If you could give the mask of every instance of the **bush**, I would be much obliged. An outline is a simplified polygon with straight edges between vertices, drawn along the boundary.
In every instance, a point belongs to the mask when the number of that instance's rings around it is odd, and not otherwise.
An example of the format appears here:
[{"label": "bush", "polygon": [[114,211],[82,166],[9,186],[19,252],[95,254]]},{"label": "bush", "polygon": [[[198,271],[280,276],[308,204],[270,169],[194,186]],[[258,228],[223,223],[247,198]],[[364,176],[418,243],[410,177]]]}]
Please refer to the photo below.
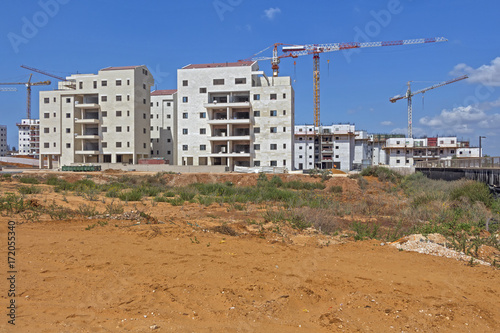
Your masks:
[{"label": "bush", "polygon": [[369,166],[369,167],[363,170],[360,174],[362,176],[373,176],[379,178],[380,181],[388,182],[397,183],[402,179],[402,176],[396,172],[390,169],[385,167],[375,166]]},{"label": "bush", "polygon": [[332,186],[330,189],[331,192],[334,193],[342,193],[343,191],[342,186]]},{"label": "bush", "polygon": [[482,202],[486,207],[491,207],[493,203],[493,198],[487,185],[486,184],[474,181],[468,181],[464,184],[454,189],[450,193],[450,200],[457,200],[461,198],[467,198],[472,203],[478,202]]},{"label": "bush", "polygon": [[36,178],[35,177],[23,176],[24,177],[20,177],[19,180],[21,183],[28,184],[40,184],[40,181]]},{"label": "bush", "polygon": [[123,201],[139,201],[142,199],[143,195],[143,193],[138,189],[134,189],[130,191],[123,191],[118,194],[118,198]]},{"label": "bush", "polygon": [[38,187],[32,185],[30,186],[20,186],[18,190],[20,194],[25,194],[23,195],[30,194],[38,194],[42,192],[42,190]]}]

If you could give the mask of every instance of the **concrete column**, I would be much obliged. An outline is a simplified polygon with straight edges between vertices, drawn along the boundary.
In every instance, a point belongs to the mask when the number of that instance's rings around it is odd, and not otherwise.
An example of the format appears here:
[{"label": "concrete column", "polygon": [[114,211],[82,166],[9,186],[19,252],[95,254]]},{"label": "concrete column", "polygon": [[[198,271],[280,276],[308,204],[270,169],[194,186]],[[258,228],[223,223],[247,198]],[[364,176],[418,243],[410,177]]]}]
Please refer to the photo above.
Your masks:
[{"label": "concrete column", "polygon": [[133,163],[134,165],[137,164],[138,158],[138,154],[133,153],[135,154],[131,155],[133,156]]},{"label": "concrete column", "polygon": [[52,169],[53,167],[52,159],[52,155],[48,155],[48,169]]},{"label": "concrete column", "polygon": [[43,161],[44,156],[43,154],[39,154],[39,169],[43,169],[44,167],[44,159]]}]

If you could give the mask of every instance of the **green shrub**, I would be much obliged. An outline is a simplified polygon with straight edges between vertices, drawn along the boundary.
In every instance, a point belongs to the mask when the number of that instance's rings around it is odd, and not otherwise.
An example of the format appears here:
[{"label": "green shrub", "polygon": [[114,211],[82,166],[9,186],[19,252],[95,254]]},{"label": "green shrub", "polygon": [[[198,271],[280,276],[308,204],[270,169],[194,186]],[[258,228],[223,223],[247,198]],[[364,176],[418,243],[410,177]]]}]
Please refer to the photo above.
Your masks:
[{"label": "green shrub", "polygon": [[20,194],[25,194],[23,195],[32,194],[38,194],[42,192],[41,188],[32,185],[30,186],[20,186],[18,190]]},{"label": "green shrub", "polygon": [[77,213],[83,216],[90,217],[98,215],[99,213],[97,210],[95,205],[80,204],[77,209]]},{"label": "green shrub", "polygon": [[379,230],[380,226],[376,224],[369,224],[356,221],[351,224],[351,230],[355,232],[354,239],[357,240],[372,239],[376,238]]},{"label": "green shrub", "polygon": [[390,169],[385,167],[375,166],[369,166],[369,167],[363,170],[360,174],[362,176],[372,176],[377,177],[380,181],[387,182],[398,183],[402,178],[402,176],[396,172]]},{"label": "green shrub", "polygon": [[469,199],[471,203],[481,202],[487,207],[491,207],[493,203],[493,198],[487,185],[486,184],[474,181],[468,181],[461,186],[454,189],[450,192],[450,200],[457,200],[461,198],[465,198]]},{"label": "green shrub", "polygon": [[334,193],[342,193],[343,191],[343,190],[342,186],[332,186],[330,189],[331,192]]},{"label": "green shrub", "polygon": [[130,191],[123,191],[119,193],[118,194],[118,198],[123,201],[139,201],[142,199],[143,195],[143,193],[138,189],[133,189]]},{"label": "green shrub", "polygon": [[37,178],[28,176],[23,176],[19,178],[19,180],[20,182],[26,184],[40,184],[40,182]]}]

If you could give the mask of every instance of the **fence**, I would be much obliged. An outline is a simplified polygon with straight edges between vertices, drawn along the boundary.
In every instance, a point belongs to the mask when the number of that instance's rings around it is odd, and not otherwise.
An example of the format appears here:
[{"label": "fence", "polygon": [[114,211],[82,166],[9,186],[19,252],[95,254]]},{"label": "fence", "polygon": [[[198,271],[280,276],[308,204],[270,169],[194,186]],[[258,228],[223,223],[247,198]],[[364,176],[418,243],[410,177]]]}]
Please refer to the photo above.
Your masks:
[{"label": "fence", "polygon": [[442,160],[420,161],[416,163],[416,168],[447,168],[466,169],[483,168],[500,169],[500,157],[483,157],[481,158],[468,158],[458,159]]}]

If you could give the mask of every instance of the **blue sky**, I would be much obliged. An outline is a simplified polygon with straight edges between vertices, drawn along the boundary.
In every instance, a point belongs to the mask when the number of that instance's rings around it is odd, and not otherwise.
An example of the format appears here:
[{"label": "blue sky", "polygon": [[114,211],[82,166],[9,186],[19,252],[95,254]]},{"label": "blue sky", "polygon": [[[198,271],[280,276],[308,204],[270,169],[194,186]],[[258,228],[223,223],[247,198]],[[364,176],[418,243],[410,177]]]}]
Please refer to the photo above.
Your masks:
[{"label": "blue sky", "polygon": [[[467,73],[471,78],[426,93],[424,105],[420,94],[414,97],[413,110],[414,136],[455,135],[477,147],[479,134],[487,137],[482,141],[486,154],[499,156],[500,104],[500,3],[492,0],[417,1],[413,0],[311,1],[212,0],[204,1],[156,1],[62,0],[16,1],[1,1],[0,9],[0,82],[26,81],[30,73],[18,66],[24,64],[62,76],[74,73],[95,73],[106,66],[147,65],[155,77],[158,89],[170,89],[176,87],[176,70],[188,64],[234,61],[247,58],[274,43],[305,44],[363,41],[386,41],[427,37],[446,37],[450,41],[443,43],[362,49],[353,53],[335,52],[321,54],[321,122],[326,125],[333,123],[355,123],[357,129],[364,129],[371,133],[406,133],[407,121],[406,100],[390,103],[388,98],[405,92],[407,80],[413,80],[413,91]],[[312,55],[295,59],[282,59],[279,75],[293,76],[296,100],[296,124],[313,123],[313,102]],[[0,92],[0,124],[8,124],[9,144],[17,147],[17,129],[14,124],[25,116],[25,87],[17,86],[18,92]],[[32,115],[38,117],[38,90],[47,88],[34,87]],[[34,81],[52,80],[54,89],[56,80],[35,73]],[[262,61],[259,66],[271,75],[269,61]]]}]

